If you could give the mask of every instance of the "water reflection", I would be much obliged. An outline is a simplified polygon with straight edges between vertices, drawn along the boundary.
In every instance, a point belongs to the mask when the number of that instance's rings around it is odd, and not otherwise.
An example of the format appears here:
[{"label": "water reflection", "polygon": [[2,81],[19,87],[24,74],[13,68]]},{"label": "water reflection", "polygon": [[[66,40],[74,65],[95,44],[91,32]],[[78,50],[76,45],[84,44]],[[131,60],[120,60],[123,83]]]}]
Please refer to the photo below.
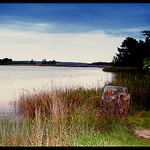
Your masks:
[{"label": "water reflection", "polygon": [[16,100],[17,100],[19,96],[24,90],[33,91],[35,90],[33,89],[39,90],[45,88],[51,89],[52,88],[65,88],[63,87],[71,88],[75,88],[81,86],[85,88],[96,88],[103,87],[106,81],[110,81],[112,77],[113,73],[107,73],[102,71],[102,68],[80,67],[65,67],[35,66],[0,66],[0,112],[9,112],[10,110],[10,105],[7,104],[11,101]]}]

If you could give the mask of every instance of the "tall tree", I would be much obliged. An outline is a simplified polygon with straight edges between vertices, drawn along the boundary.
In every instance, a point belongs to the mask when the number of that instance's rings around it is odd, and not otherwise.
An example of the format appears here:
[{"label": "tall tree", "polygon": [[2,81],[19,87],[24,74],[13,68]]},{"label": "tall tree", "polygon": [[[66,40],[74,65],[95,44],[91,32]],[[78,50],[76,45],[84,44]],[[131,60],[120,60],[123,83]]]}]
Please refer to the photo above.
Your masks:
[{"label": "tall tree", "polygon": [[134,39],[131,37],[126,38],[122,43],[121,48],[118,48],[118,52],[120,52],[113,57],[112,65],[117,66],[124,66],[122,67],[129,66],[134,67],[143,68],[143,63],[145,58],[149,58],[150,56],[150,31],[142,31],[143,35],[145,35],[147,36],[145,40],[146,41],[141,40],[137,41],[138,40]]},{"label": "tall tree", "polygon": [[0,65],[7,65],[12,64],[12,59],[6,58],[2,59],[0,59]]},{"label": "tall tree", "polygon": [[46,59],[43,59],[41,63],[43,64],[47,64],[47,63]]},{"label": "tall tree", "polygon": [[149,39],[150,37],[150,31],[149,30],[146,30],[142,31],[143,35],[146,35]]},{"label": "tall tree", "polygon": [[31,58],[30,64],[36,64],[36,62],[32,59]]},{"label": "tall tree", "polygon": [[145,57],[148,58],[150,57],[150,31],[146,30],[145,30],[141,32],[144,33],[142,34],[147,36],[145,40],[146,47],[145,50]]},{"label": "tall tree", "polygon": [[[113,58],[113,64],[120,66],[126,67],[124,66],[130,66],[135,67],[137,64],[137,53],[139,53],[138,45],[138,41],[137,40],[132,38],[133,37],[127,37],[122,43],[120,47],[122,48],[118,48],[118,52],[120,53],[116,54],[116,57]],[[139,55],[138,56],[139,58]]]}]

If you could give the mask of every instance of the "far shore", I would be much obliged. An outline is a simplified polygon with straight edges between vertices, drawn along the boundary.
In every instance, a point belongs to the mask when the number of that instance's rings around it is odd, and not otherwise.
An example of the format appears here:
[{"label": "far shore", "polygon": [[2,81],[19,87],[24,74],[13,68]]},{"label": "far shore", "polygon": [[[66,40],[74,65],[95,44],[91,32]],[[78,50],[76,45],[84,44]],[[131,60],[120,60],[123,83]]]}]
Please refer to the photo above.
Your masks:
[{"label": "far shore", "polygon": [[56,67],[54,66],[59,67],[97,67],[102,68],[107,66],[105,65],[55,65],[41,64],[11,64],[9,65],[1,65],[4,66],[52,66]]}]

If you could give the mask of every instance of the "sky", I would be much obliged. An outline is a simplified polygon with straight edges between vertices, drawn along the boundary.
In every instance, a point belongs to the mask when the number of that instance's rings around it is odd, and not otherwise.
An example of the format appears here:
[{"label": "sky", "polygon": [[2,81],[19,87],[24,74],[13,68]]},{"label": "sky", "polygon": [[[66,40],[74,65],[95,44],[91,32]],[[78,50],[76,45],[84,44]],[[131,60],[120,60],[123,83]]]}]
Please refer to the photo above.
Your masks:
[{"label": "sky", "polygon": [[29,60],[42,61],[43,59],[50,60],[62,61],[67,62],[83,62],[87,63],[98,62],[111,62],[113,58],[118,52],[116,47],[120,47],[122,42],[128,37],[132,37],[138,40],[140,39],[144,40],[145,36],[140,31],[146,30],[150,30],[150,3],[0,3],[0,59],[6,58],[10,58],[13,60]]}]

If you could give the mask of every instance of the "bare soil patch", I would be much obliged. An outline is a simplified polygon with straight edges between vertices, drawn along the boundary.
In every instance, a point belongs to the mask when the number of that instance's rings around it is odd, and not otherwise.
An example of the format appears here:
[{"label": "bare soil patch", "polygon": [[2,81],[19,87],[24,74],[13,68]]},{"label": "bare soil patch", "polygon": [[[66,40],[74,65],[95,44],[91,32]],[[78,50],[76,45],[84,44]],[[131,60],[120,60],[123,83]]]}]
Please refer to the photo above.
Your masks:
[{"label": "bare soil patch", "polygon": [[136,129],[134,130],[136,135],[139,136],[141,136],[145,138],[150,139],[150,129]]}]

